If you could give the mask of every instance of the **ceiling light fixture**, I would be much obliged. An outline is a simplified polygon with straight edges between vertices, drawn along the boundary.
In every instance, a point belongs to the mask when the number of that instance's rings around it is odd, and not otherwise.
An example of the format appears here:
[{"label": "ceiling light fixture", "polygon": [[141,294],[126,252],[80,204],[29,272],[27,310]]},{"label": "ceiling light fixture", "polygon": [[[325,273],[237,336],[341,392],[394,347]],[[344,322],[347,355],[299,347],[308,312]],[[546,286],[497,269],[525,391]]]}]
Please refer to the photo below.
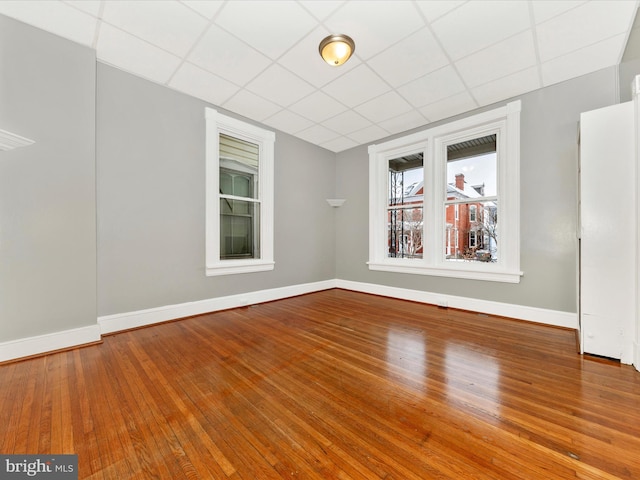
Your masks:
[{"label": "ceiling light fixture", "polygon": [[355,43],[349,36],[342,34],[332,34],[322,40],[319,45],[319,53],[326,63],[332,66],[338,66],[344,64],[351,56],[355,50]]}]

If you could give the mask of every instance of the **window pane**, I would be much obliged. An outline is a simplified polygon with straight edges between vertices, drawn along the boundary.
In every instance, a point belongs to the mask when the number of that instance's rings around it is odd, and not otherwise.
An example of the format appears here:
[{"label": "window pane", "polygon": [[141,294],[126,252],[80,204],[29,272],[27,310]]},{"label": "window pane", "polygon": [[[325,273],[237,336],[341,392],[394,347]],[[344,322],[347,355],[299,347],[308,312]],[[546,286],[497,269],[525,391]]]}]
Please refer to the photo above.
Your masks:
[{"label": "window pane", "polygon": [[[498,232],[497,228],[498,210],[497,203],[493,201],[453,204],[445,205],[446,230],[445,235],[445,258],[450,261],[496,262],[498,258]],[[459,213],[456,218],[455,211],[457,207]]]},{"label": "window pane", "polygon": [[230,195],[252,198],[257,198],[257,180],[259,161],[259,146],[255,144],[233,137],[220,133],[219,138],[220,187],[220,193]]},{"label": "window pane", "polygon": [[225,168],[220,168],[220,193],[224,195],[230,195],[249,198],[255,198],[253,194],[254,187],[254,183],[256,179],[255,175],[236,171]]},{"label": "window pane", "polygon": [[423,254],[423,210],[422,206],[416,206],[407,208],[394,208],[389,210],[388,215],[388,223],[387,227],[388,235],[388,257],[395,258],[422,258]]},{"label": "window pane", "polygon": [[447,146],[447,200],[462,198],[476,198],[497,195],[497,171],[496,134],[486,136]]},{"label": "window pane", "polygon": [[233,194],[233,177],[231,172],[226,172],[221,169],[219,182],[220,184],[220,193],[231,195]]},{"label": "window pane", "polygon": [[424,192],[424,180],[423,157],[423,153],[418,153],[394,159],[389,161],[388,205],[401,205],[409,203],[422,203]]},{"label": "window pane", "polygon": [[258,242],[259,222],[259,204],[252,202],[234,200],[223,198],[220,201],[220,259],[245,258],[259,258],[259,246]]},{"label": "window pane", "polygon": [[390,160],[388,164],[388,218],[387,222],[388,242],[388,257],[411,258],[422,258],[423,250],[423,217],[424,183],[423,153],[416,153]]},{"label": "window pane", "polygon": [[233,179],[233,194],[237,196],[252,198],[251,190],[252,177],[248,175],[235,175]]}]

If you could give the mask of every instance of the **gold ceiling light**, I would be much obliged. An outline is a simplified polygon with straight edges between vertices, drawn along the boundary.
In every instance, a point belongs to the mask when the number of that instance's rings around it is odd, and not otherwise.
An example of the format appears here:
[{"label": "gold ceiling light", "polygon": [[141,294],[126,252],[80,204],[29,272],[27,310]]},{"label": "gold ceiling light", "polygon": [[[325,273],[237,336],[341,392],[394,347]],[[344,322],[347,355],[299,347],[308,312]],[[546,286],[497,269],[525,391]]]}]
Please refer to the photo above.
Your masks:
[{"label": "gold ceiling light", "polygon": [[355,50],[355,43],[349,36],[342,34],[332,34],[322,40],[319,45],[319,52],[322,58],[331,66],[338,66],[344,64],[351,56]]}]

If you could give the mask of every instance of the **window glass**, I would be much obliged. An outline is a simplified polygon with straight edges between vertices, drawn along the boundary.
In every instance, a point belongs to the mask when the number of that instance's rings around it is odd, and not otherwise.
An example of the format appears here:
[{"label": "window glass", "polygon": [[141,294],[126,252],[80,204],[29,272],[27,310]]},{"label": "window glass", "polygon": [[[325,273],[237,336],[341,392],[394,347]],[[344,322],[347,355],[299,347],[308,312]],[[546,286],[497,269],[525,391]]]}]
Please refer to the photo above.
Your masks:
[{"label": "window glass", "polygon": [[[259,160],[259,145],[223,134],[219,135],[220,195],[220,259],[259,258],[260,254],[258,247],[259,239],[259,205],[256,200],[255,187],[258,182]],[[244,197],[246,201],[239,200],[233,197]]]},{"label": "window glass", "polygon": [[445,259],[450,262],[496,262],[498,258],[497,227],[497,164],[496,133],[447,145],[446,172],[447,178],[445,206],[446,231],[445,242]]},{"label": "window glass", "polygon": [[369,270],[517,283],[522,275],[520,269],[520,100],[495,109],[483,112],[378,144],[369,146]]},{"label": "window glass", "polygon": [[395,258],[422,258],[423,252],[424,173],[422,152],[393,159],[389,161],[388,176],[387,229],[388,257]]},{"label": "window glass", "polygon": [[447,146],[447,187],[453,186],[464,192],[465,195],[493,196],[497,195],[497,166],[496,133]]},{"label": "window glass", "polygon": [[222,115],[209,107],[205,110],[206,120],[206,187],[206,275],[223,275],[273,270],[273,217],[274,133],[233,118]]},{"label": "window glass", "polygon": [[221,218],[220,239],[220,255],[221,259],[241,258],[255,258],[259,257],[259,239],[256,234],[259,230],[259,206],[257,203],[221,198],[220,203]]}]

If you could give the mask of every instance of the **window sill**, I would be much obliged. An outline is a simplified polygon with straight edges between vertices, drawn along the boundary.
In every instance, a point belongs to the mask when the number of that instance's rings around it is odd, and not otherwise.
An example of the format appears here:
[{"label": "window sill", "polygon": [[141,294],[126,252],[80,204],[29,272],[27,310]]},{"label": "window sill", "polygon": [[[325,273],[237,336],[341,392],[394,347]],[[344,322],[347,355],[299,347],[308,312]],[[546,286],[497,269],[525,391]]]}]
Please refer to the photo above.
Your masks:
[{"label": "window sill", "polygon": [[273,270],[276,263],[272,261],[252,260],[228,260],[212,266],[207,266],[206,271],[206,276],[216,276],[249,273],[268,271]]},{"label": "window sill", "polygon": [[515,270],[501,270],[485,268],[462,268],[458,266],[452,267],[444,266],[440,267],[426,266],[424,264],[395,262],[393,263],[385,263],[367,262],[370,270],[399,273],[404,273],[445,277],[497,282],[510,283],[519,283],[523,272]]}]

